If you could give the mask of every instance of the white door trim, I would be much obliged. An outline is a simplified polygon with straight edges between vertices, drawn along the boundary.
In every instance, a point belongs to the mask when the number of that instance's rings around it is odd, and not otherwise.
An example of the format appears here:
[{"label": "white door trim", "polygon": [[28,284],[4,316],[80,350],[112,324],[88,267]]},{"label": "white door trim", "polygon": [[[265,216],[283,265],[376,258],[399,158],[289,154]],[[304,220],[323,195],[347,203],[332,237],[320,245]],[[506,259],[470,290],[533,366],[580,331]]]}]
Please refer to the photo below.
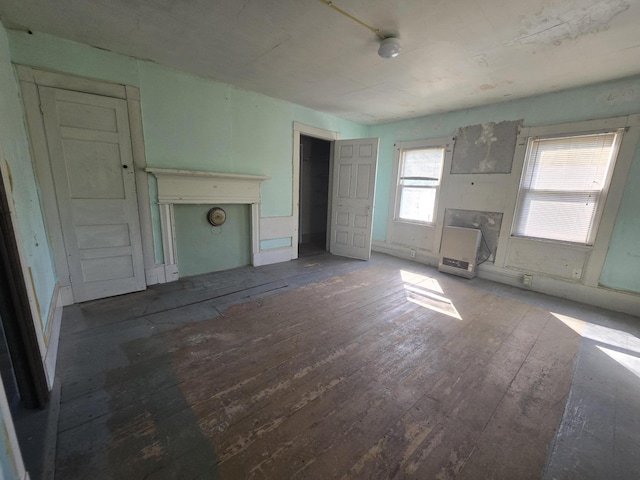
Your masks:
[{"label": "white door trim", "polygon": [[[298,259],[299,219],[299,204],[300,200],[299,196],[300,180],[300,136],[303,135],[318,138],[332,142],[336,140],[340,139],[340,133],[306,125],[299,122],[294,122],[293,168],[292,221],[293,230],[292,233],[291,259]],[[329,192],[331,192],[332,166],[332,162],[330,162],[330,167],[329,180],[330,178]],[[331,194],[329,194],[329,203],[331,200]],[[331,210],[331,203],[327,207]]]},{"label": "white door trim", "polygon": [[15,65],[20,84],[31,143],[36,173],[41,192],[47,230],[54,256],[55,267],[62,296],[65,300],[65,304],[70,304],[72,299],[71,286],[55,192],[45,132],[41,114],[38,86],[45,86],[110,97],[126,99],[128,110],[138,204],[138,214],[140,223],[145,273],[147,284],[166,282],[164,275],[158,275],[155,261],[148,182],[148,175],[145,171],[146,163],[139,89],[133,86],[121,85],[52,72],[21,65]]}]

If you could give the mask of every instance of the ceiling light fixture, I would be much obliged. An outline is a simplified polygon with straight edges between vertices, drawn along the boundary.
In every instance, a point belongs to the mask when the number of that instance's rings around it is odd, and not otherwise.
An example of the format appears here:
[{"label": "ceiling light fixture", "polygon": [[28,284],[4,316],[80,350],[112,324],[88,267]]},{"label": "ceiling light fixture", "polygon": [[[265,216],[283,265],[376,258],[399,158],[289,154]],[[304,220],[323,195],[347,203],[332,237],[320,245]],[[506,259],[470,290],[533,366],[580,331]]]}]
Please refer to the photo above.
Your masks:
[{"label": "ceiling light fixture", "polygon": [[382,34],[379,29],[373,27],[336,6],[331,0],[320,0],[321,2],[348,18],[375,33],[381,40],[378,52],[379,56],[383,58],[395,58],[401,53],[402,49],[398,38],[390,36],[388,37]]},{"label": "ceiling light fixture", "polygon": [[401,52],[402,48],[398,39],[394,37],[387,37],[381,41],[378,51],[378,55],[383,58],[394,58],[398,56]]}]

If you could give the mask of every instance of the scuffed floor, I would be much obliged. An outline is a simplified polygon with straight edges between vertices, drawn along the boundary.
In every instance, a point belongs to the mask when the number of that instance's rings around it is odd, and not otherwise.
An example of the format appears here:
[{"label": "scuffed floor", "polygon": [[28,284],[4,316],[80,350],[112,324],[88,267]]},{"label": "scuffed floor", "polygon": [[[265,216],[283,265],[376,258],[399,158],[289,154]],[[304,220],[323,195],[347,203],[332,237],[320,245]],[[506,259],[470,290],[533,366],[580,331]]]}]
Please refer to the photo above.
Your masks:
[{"label": "scuffed floor", "polygon": [[[571,475],[577,445],[571,429],[576,416],[566,407],[590,392],[577,390],[584,361],[578,354],[585,342],[584,329],[576,328],[576,319],[609,319],[609,313],[478,280],[468,281],[440,274],[431,268],[377,254],[369,263],[319,255],[286,264],[192,277],[135,294],[73,306],[65,310],[58,372],[62,385],[56,476],[62,479],[188,479],[469,478],[588,478]],[[571,385],[576,359],[578,363],[573,390]]]}]

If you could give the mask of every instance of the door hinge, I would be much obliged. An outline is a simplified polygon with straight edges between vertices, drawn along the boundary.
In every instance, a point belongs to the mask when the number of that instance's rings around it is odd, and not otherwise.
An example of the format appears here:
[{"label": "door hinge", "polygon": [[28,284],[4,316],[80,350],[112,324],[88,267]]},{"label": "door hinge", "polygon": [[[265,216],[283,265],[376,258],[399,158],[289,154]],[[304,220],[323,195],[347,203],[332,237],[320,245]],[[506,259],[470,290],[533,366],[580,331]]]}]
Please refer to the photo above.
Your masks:
[{"label": "door hinge", "polygon": [[39,103],[39,108],[42,115],[44,115],[44,109],[42,103]]}]

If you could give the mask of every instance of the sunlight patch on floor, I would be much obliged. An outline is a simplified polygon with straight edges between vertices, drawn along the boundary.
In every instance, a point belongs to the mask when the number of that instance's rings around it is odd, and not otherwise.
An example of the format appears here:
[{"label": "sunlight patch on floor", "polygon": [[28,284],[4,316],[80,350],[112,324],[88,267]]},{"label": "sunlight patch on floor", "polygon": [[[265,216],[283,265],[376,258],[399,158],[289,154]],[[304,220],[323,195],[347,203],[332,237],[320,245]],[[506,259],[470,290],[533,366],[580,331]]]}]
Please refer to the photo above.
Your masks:
[{"label": "sunlight patch on floor", "polygon": [[584,321],[573,317],[551,312],[553,316],[561,321],[581,336],[603,344],[609,345],[617,348],[640,354],[640,340],[634,335],[624,331]]},{"label": "sunlight patch on floor", "polygon": [[453,304],[450,299],[430,292],[418,286],[409,285],[405,284],[404,288],[405,288],[407,300],[420,306],[436,312],[441,313],[458,320],[462,320],[461,316]]},{"label": "sunlight patch on floor", "polygon": [[437,280],[427,276],[403,270],[400,270],[401,278],[405,284],[416,285],[421,285],[419,286],[443,295],[445,293]]},{"label": "sunlight patch on floor", "polygon": [[599,346],[597,348],[624,367],[637,376],[640,377],[640,358],[636,356]]}]

